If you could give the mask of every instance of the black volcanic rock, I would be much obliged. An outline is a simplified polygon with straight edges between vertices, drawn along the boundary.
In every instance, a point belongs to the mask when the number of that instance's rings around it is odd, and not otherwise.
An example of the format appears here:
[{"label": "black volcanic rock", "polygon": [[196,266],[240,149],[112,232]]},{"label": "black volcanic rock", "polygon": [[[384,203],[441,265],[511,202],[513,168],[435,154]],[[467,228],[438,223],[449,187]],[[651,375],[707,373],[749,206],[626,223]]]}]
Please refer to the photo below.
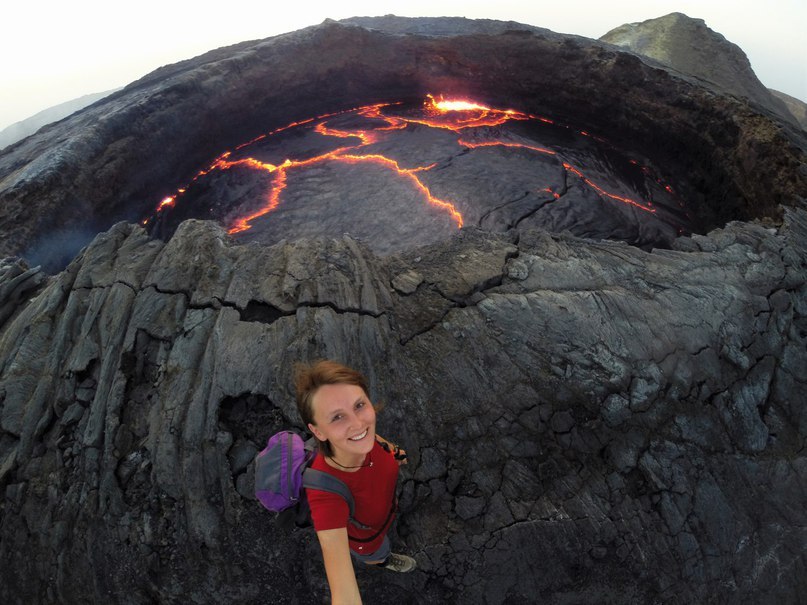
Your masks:
[{"label": "black volcanic rock", "polygon": [[485,19],[470,19],[462,17],[424,17],[418,18],[400,17],[392,14],[379,17],[354,17],[341,20],[339,23],[354,25],[367,29],[393,34],[415,34],[427,36],[450,36],[478,34],[493,35],[499,35],[507,33],[530,32],[543,35],[556,35],[550,30],[516,22]]},{"label": "black volcanic rock", "polygon": [[42,272],[40,267],[29,268],[27,264],[21,259],[7,258],[0,260],[0,327],[19,310],[25,301],[26,297],[31,297],[47,280],[47,276]]},{"label": "black volcanic rock", "polygon": [[284,532],[253,498],[250,458],[274,430],[297,423],[290,377],[294,360],[336,357],[367,370],[375,397],[388,403],[378,430],[405,443],[412,460],[404,472],[396,542],[418,559],[419,571],[404,577],[358,570],[366,602],[630,602],[799,602],[807,594],[804,523],[807,417],[804,406],[807,211],[788,210],[779,229],[735,222],[706,236],[678,240],[675,249],[648,253],[617,242],[594,242],[529,230],[516,243],[503,235],[468,229],[452,239],[400,255],[377,257],[354,239],[300,240],[271,246],[233,245],[214,222],[185,221],[168,244],[150,239],[140,227],[121,224],[99,237],[0,331],[0,482],[3,486],[0,597],[5,603],[322,602],[327,590],[315,538],[310,530]]}]

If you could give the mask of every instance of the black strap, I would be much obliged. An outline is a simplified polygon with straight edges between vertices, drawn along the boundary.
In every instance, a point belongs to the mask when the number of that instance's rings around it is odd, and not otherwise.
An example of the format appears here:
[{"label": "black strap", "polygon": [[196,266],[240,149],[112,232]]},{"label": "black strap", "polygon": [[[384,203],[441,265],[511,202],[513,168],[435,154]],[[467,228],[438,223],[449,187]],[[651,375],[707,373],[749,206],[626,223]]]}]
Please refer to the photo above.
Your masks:
[{"label": "black strap", "polygon": [[355,519],[355,505],[353,497],[347,485],[341,480],[326,472],[317,470],[309,467],[304,470],[303,477],[303,486],[306,488],[319,490],[335,494],[343,498],[347,503],[349,510],[349,522],[360,529],[366,530],[372,528]]},{"label": "black strap", "polygon": [[391,519],[397,508],[397,499],[395,494],[393,494],[393,498],[387,518],[376,533],[369,537],[365,538],[358,538],[348,535],[349,539],[355,542],[362,543],[366,543],[371,542],[383,533],[389,526]]}]

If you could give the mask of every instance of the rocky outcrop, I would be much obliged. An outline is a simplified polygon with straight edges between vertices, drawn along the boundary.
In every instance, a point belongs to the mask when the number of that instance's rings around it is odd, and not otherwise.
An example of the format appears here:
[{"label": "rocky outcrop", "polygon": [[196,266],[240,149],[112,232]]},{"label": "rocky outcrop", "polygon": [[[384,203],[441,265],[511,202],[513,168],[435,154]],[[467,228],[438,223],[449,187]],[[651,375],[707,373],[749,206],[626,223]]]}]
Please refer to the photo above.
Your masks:
[{"label": "rocky outcrop", "polygon": [[683,73],[716,85],[724,92],[747,98],[789,121],[795,121],[787,106],[760,82],[753,70],[747,57],[741,48],[707,26],[702,19],[693,19],[681,13],[672,14],[638,23],[624,24],[603,35],[599,40],[623,47],[656,60]]},{"label": "rocky outcrop", "polygon": [[11,317],[12,317],[23,304],[26,297],[31,297],[47,280],[47,275],[42,272],[40,267],[29,268],[26,262],[21,259],[8,258],[0,260],[0,328]]},{"label": "rocky outcrop", "polygon": [[186,221],[168,243],[150,239],[141,228],[121,223],[99,237],[0,330],[0,598],[6,603],[323,602],[326,586],[314,535],[308,530],[283,531],[251,496],[252,456],[275,429],[296,424],[290,376],[293,361],[333,356],[367,371],[375,398],[386,402],[378,430],[405,443],[411,459],[403,474],[396,542],[418,559],[419,571],[401,576],[358,570],[365,601],[434,602],[802,602],[807,597],[804,517],[807,417],[801,394],[805,388],[807,211],[787,209],[779,228],[735,222],[705,236],[679,239],[672,250],[648,253],[624,244],[530,231],[517,238],[465,228],[453,239],[382,259],[351,238],[291,241],[271,246],[233,245],[213,222]]},{"label": "rocky outcrop", "polygon": [[807,103],[804,102],[796,98],[776,90],[769,89],[772,95],[784,102],[788,110],[796,119],[802,127],[803,129],[807,130]]},{"label": "rocky outcrop", "polygon": [[779,204],[799,205],[806,189],[804,132],[793,132],[758,106],[704,89],[701,82],[609,44],[540,30],[490,22],[471,26],[460,20],[416,20],[407,29],[399,21],[380,19],[376,25],[331,22],[261,41],[244,43],[163,68],[69,118],[45,128],[0,155],[0,255],[18,254],[55,272],[65,266],[49,244],[57,237],[71,257],[98,232],[121,220],[140,220],[152,213],[157,202],[186,184],[224,151],[297,121],[377,102],[419,102],[428,93],[469,96],[495,107],[506,107],[551,119],[619,144],[620,148],[650,159],[685,202],[696,232],[705,232],[730,220],[780,216]]}]

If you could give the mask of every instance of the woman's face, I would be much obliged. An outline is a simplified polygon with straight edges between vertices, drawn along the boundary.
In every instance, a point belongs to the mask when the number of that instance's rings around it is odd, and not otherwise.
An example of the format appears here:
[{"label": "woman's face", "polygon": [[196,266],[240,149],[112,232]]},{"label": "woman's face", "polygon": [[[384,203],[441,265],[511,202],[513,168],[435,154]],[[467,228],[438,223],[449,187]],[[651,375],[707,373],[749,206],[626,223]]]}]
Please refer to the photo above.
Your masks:
[{"label": "woman's face", "polygon": [[329,441],[336,457],[346,458],[363,456],[371,451],[374,445],[376,417],[374,409],[364,390],[358,386],[346,384],[328,384],[320,387],[314,394],[312,398],[313,417],[314,423],[307,426],[320,441]]}]

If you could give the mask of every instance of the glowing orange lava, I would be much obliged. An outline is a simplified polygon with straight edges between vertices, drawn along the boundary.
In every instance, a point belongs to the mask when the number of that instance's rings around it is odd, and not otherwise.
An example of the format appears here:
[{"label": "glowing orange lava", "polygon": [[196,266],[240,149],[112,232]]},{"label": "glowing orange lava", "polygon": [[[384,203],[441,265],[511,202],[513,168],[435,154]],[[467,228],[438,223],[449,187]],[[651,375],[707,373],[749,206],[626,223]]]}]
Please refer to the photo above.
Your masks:
[{"label": "glowing orange lava", "polygon": [[463,146],[468,148],[491,147],[507,147],[522,148],[550,155],[556,155],[555,151],[540,147],[514,142],[493,141],[477,142],[470,142],[459,138],[458,143]]},{"label": "glowing orange lava", "polygon": [[421,191],[429,203],[439,208],[446,210],[459,228],[463,226],[463,218],[461,214],[451,203],[434,197],[426,186],[413,173],[430,170],[434,165],[409,169],[401,168],[397,162],[384,156],[376,154],[359,155],[346,153],[351,148],[341,148],[332,152],[301,161],[286,160],[281,166],[277,167],[268,164],[264,165],[269,172],[277,172],[269,198],[265,205],[251,214],[238,220],[228,231],[232,234],[244,231],[250,228],[251,221],[272,211],[278,206],[281,192],[286,186],[286,176],[288,168],[296,168],[306,166],[325,161],[340,161],[354,164],[363,163],[372,163],[393,170],[400,175],[408,178],[417,189]]},{"label": "glowing orange lava", "polygon": [[426,117],[419,119],[410,117],[405,120],[414,123],[422,124],[432,127],[452,130],[457,132],[467,128],[492,127],[501,125],[510,120],[530,120],[530,115],[512,110],[500,110],[490,108],[472,101],[457,99],[446,99],[441,96],[439,100],[428,94],[424,104],[424,112]]},{"label": "glowing orange lava", "polygon": [[603,189],[584,176],[582,172],[565,162],[562,166],[568,171],[579,177],[584,182],[602,196],[631,205],[650,213],[656,213],[656,209],[652,208],[650,201],[646,205],[629,198],[616,195],[608,192]]},{"label": "glowing orange lava", "polygon": [[459,100],[445,100],[441,97],[439,101],[435,100],[432,95],[427,95],[428,101],[432,107],[440,111],[446,112],[451,111],[463,111],[476,110],[491,111],[490,108],[471,101]]},{"label": "glowing orange lava", "polygon": [[[486,147],[504,147],[519,148],[556,157],[557,152],[543,147],[501,140],[471,141],[464,139],[461,133],[469,129],[499,126],[511,120],[536,120],[553,125],[553,120],[512,110],[498,110],[467,99],[448,99],[427,95],[421,115],[386,115],[383,110],[398,104],[382,103],[326,114],[288,124],[236,147],[238,151],[278,133],[294,128],[313,125],[313,131],[323,136],[349,140],[354,138],[356,143],[306,159],[287,159],[278,166],[249,157],[231,161],[232,152],[228,151],[217,157],[209,167],[200,171],[187,186],[164,198],[155,209],[158,213],[176,204],[178,200],[196,180],[216,170],[228,170],[238,166],[274,174],[265,204],[250,214],[237,219],[229,228],[229,233],[238,233],[250,229],[253,220],[275,210],[281,204],[281,194],[286,188],[289,171],[323,162],[369,163],[393,171],[410,182],[422,195],[426,202],[446,212],[458,228],[463,227],[463,216],[451,201],[436,198],[416,174],[431,170],[435,164],[425,166],[401,167],[397,161],[377,153],[362,153],[358,150],[383,140],[384,132],[404,129],[412,125],[420,125],[451,130],[459,134],[457,145],[470,149]],[[602,197],[630,205],[650,213],[657,212],[650,202],[642,202],[608,192],[590,180],[577,168],[566,162],[562,162],[563,168],[578,178]],[[359,116],[382,123],[369,128],[340,128],[329,125],[331,119],[354,112]],[[545,188],[557,200],[561,194]],[[588,132],[580,131],[583,136],[591,136]]]}]

